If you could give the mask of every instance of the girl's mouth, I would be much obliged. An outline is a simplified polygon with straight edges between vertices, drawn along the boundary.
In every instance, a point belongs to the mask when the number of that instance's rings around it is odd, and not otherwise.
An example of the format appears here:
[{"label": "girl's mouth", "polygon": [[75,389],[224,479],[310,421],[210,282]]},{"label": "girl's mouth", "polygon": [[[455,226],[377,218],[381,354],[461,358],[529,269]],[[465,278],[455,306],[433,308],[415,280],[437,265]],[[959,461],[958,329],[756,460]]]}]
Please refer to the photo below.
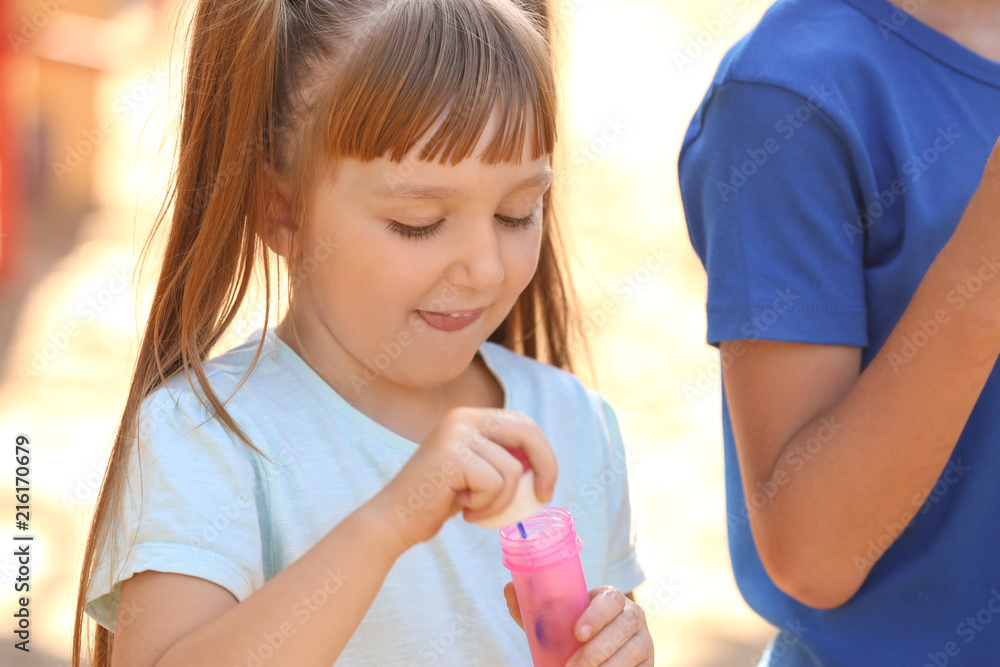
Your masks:
[{"label": "girl's mouth", "polygon": [[433,327],[440,330],[447,331],[454,331],[466,328],[477,320],[482,315],[483,309],[465,311],[436,312],[419,310],[417,312],[423,320]]}]

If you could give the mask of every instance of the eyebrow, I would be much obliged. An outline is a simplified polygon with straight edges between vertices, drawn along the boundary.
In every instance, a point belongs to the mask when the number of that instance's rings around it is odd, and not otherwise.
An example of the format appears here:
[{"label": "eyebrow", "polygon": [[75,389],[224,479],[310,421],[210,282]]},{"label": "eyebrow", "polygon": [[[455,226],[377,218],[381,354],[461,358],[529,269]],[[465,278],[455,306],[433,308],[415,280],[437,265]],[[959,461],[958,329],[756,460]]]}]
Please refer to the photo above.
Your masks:
[{"label": "eyebrow", "polygon": [[[412,199],[432,200],[445,199],[463,199],[463,191],[455,188],[439,186],[425,186],[409,184],[400,184],[395,186],[387,186],[376,189],[370,192],[371,196],[379,198]],[[549,186],[553,178],[553,172],[548,169],[533,176],[523,179],[512,186],[510,192],[516,191],[533,187]]]}]

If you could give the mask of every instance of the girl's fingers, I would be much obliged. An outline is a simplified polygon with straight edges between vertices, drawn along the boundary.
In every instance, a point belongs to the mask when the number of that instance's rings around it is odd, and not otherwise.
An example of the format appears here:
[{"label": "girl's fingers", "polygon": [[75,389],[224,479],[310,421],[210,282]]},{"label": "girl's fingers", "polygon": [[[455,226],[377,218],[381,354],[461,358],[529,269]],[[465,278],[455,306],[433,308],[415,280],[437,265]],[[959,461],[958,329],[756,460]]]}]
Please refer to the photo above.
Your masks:
[{"label": "girl's fingers", "polygon": [[490,507],[498,495],[505,490],[505,486],[510,486],[512,482],[505,479],[504,474],[480,453],[490,447],[500,447],[495,443],[491,442],[477,432],[465,440],[471,443],[469,455],[463,456],[456,467],[460,474],[454,479],[457,486],[456,498],[466,512],[466,518],[477,515],[477,510],[484,510]]},{"label": "girl's fingers", "polygon": [[504,594],[507,604],[509,612],[513,620],[523,629],[523,623],[518,601],[515,593],[513,582],[508,582],[504,588]]},{"label": "girl's fingers", "polygon": [[[497,514],[505,509],[511,502],[517,490],[519,480],[523,472],[523,466],[506,448],[492,441],[484,440],[475,452],[476,457],[484,461],[498,473],[501,479],[501,485],[500,489],[488,488],[482,489],[480,495],[475,499],[484,504],[470,505],[464,515],[465,521],[474,521]],[[473,487],[471,497],[476,497],[477,489]]]},{"label": "girl's fingers", "polygon": [[566,665],[585,667],[654,667],[651,639],[647,636],[636,634],[622,646],[618,647],[612,655],[604,657],[598,652],[595,657],[579,658],[575,656],[568,661]]},{"label": "girl's fingers", "polygon": [[555,455],[547,438],[535,422],[529,417],[522,413],[496,409],[478,411],[480,420],[478,425],[483,435],[507,448],[520,448],[524,450],[535,476],[535,494],[542,503],[551,502],[558,473],[558,466]]},{"label": "girl's fingers", "polygon": [[627,600],[622,592],[612,586],[599,586],[589,591],[591,603],[577,621],[574,627],[574,632],[578,640],[582,642],[587,642],[621,614],[625,608]]},{"label": "girl's fingers", "polygon": [[[535,494],[543,503],[551,500],[557,474],[555,456],[547,439],[535,422],[524,414],[498,409],[458,408],[449,412],[422,445],[427,453],[424,458],[433,461],[434,470],[423,473],[437,479],[447,479],[454,497],[465,511],[465,519],[474,521],[496,514],[509,505],[515,494],[523,469],[521,464],[509,450],[517,448],[523,451],[535,473]],[[420,485],[426,482],[418,477]]]},{"label": "girl's fingers", "polygon": [[611,586],[603,586],[591,591],[592,602],[576,624],[577,638],[587,643],[567,662],[567,665],[604,665],[608,667],[634,667],[638,665],[652,664],[653,648],[641,607],[625,598],[621,592]]},{"label": "girl's fingers", "polygon": [[523,469],[521,464],[507,449],[521,448],[534,468],[536,477],[535,492],[544,503],[551,499],[557,468],[551,446],[536,424],[525,415],[497,409],[467,408],[452,409],[441,419],[400,472],[380,494],[386,501],[386,506],[399,518],[401,544],[410,545],[430,539],[447,519],[463,509],[468,520],[476,520],[498,513],[509,505],[516,492]]}]

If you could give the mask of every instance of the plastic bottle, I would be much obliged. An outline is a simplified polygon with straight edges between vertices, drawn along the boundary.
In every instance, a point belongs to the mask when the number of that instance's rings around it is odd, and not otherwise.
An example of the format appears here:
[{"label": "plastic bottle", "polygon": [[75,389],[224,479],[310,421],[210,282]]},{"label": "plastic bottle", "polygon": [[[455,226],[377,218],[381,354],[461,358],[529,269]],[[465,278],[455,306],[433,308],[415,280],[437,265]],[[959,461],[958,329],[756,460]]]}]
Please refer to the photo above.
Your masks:
[{"label": "plastic bottle", "polygon": [[576,622],[588,606],[590,601],[579,556],[582,542],[576,534],[571,515],[564,509],[549,506],[523,521],[526,539],[516,524],[506,526],[500,530],[503,555],[502,562],[511,572],[534,667],[565,667],[566,662],[582,645],[575,637],[573,630]]}]

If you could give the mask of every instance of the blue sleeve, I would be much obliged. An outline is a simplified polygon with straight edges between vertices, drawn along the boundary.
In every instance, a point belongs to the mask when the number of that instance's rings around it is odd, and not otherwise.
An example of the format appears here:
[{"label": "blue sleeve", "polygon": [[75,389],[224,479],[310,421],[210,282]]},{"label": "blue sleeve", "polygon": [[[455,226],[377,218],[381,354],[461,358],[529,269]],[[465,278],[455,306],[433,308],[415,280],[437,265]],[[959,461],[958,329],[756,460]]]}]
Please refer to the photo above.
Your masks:
[{"label": "blue sleeve", "polygon": [[823,108],[823,100],[814,100],[773,85],[729,81],[713,88],[689,129],[679,160],[679,177],[690,239],[708,274],[708,343],[755,338],[794,342],[864,346],[868,343],[863,264],[864,237],[857,233],[860,190],[845,135]]},{"label": "blue sleeve", "polygon": [[258,475],[249,448],[209,415],[191,391],[180,390],[173,395],[162,386],[145,401],[139,417],[138,449],[132,451],[116,519],[117,535],[98,556],[98,565],[88,591],[86,612],[104,627],[114,630],[114,610],[122,582],[135,574],[149,570],[187,575],[211,581],[231,592],[240,602],[264,584],[263,550],[256,489]]}]

